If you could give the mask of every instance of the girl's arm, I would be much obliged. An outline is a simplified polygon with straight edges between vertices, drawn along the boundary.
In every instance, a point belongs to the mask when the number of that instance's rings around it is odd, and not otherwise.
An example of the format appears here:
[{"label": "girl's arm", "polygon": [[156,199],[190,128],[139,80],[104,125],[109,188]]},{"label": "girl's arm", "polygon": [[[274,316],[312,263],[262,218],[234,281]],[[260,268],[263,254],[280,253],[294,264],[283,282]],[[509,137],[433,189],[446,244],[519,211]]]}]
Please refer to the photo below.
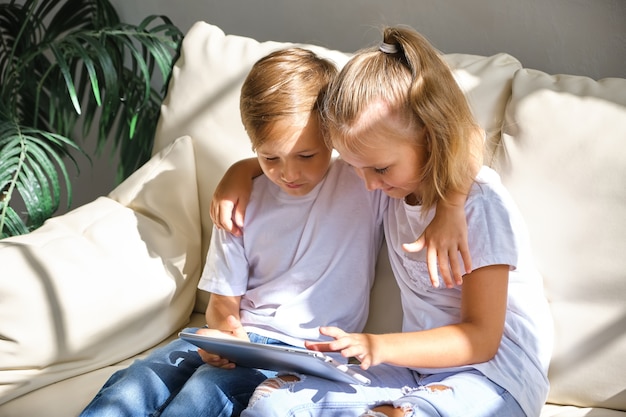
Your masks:
[{"label": "girl's arm", "polygon": [[[453,287],[453,282],[459,285],[462,283],[462,274],[458,256],[459,251],[465,267],[465,273],[471,273],[471,261],[467,241],[467,227],[464,208],[467,195],[459,192],[453,193],[444,201],[440,201],[437,206],[435,216],[422,235],[413,244],[404,244],[404,249],[410,252],[418,252],[426,247],[428,268],[432,283],[436,287],[440,284],[437,272],[438,265],[446,287]],[[224,229],[237,236],[241,236],[245,211],[252,189],[252,179],[263,173],[256,157],[235,162],[226,172],[216,188],[211,203],[210,216],[216,227]]]},{"label": "girl's arm", "polygon": [[397,366],[435,368],[461,366],[488,361],[495,355],[499,347],[503,333],[507,302],[508,265],[494,265],[477,269],[465,277],[462,289],[461,318],[460,323],[422,331],[388,334],[348,334],[335,327],[325,327],[320,329],[320,333],[336,338],[333,342],[307,343],[308,348],[316,350],[339,351],[346,357],[355,357],[359,359],[363,369],[382,363],[388,363]]},{"label": "girl's arm", "polygon": [[262,171],[257,158],[250,158],[236,162],[228,169],[215,189],[211,203],[210,214],[215,226],[221,229],[224,229],[236,236],[241,236],[245,211],[248,203],[252,188],[252,179],[262,174]]},{"label": "girl's arm", "polygon": [[[460,286],[463,282],[462,275],[472,273],[471,259],[468,245],[466,215],[464,208],[467,195],[456,191],[447,199],[438,202],[434,218],[421,235],[415,242],[403,244],[403,249],[408,252],[418,252],[427,247],[427,266],[433,287],[439,287],[438,267],[446,287],[452,287],[455,283]],[[460,253],[465,269],[463,274],[459,262],[458,252]]]}]

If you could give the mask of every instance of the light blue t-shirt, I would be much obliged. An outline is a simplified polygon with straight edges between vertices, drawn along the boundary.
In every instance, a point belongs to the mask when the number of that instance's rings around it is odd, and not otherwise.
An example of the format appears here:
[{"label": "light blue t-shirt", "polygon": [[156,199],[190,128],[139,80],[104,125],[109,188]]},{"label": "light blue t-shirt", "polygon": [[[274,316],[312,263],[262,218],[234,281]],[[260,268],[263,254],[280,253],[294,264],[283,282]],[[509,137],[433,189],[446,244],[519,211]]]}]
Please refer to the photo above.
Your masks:
[{"label": "light blue t-shirt", "polygon": [[[488,167],[483,167],[479,173],[469,195],[465,206],[468,228],[468,243],[474,270],[490,265],[505,264],[510,266],[507,309],[504,333],[498,352],[492,360],[470,366],[510,392],[529,416],[538,415],[547,397],[549,386],[547,371],[552,348],[553,331],[550,312],[543,290],[542,278],[534,265],[525,224],[509,193],[503,186],[497,173]],[[439,288],[432,287],[428,273],[425,250],[418,253],[407,253],[401,248],[402,243],[415,241],[415,236],[420,236],[434,216],[434,209],[422,216],[421,206],[408,206],[403,200],[391,199],[384,223],[391,265],[401,290],[404,316],[403,330],[407,332],[435,328],[460,322],[461,287],[446,288],[441,279]],[[436,373],[467,369],[468,367],[415,369],[422,373]]]}]

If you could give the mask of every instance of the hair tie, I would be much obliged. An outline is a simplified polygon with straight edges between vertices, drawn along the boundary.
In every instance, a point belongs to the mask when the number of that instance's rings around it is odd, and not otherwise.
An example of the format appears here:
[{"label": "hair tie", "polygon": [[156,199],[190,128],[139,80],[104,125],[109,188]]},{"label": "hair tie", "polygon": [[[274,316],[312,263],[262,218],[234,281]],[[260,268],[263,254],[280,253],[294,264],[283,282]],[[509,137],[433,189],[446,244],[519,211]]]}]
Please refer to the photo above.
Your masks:
[{"label": "hair tie", "polygon": [[379,47],[379,50],[385,53],[390,54],[394,54],[399,52],[398,46],[397,44],[393,44],[385,43],[386,42],[382,41]]}]

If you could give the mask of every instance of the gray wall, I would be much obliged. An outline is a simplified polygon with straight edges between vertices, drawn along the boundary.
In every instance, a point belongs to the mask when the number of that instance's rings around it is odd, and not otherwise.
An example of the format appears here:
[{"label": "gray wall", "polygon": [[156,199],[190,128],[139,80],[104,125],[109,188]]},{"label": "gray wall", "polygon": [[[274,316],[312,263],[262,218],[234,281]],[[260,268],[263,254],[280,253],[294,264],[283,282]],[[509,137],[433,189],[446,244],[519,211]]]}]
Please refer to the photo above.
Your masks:
[{"label": "gray wall", "polygon": [[613,76],[626,77],[626,0],[360,0],[133,0],[113,0],[122,18],[130,22],[137,22],[148,14],[166,14],[185,32],[198,19],[220,26],[225,32],[255,37],[260,40],[311,42],[346,51],[352,51],[378,40],[379,26],[386,24],[408,24],[427,36],[439,49],[446,53],[459,52],[487,55],[499,52],[508,52],[520,60],[524,66],[552,73],[566,73],[589,76],[596,79]]},{"label": "gray wall", "polygon": [[[353,51],[378,41],[380,25],[408,24],[427,36],[444,54],[457,52],[489,55],[499,52],[507,52],[519,59],[524,66],[555,74],[560,73],[583,75],[596,79],[607,77],[626,77],[626,0],[381,0],[200,0],[112,0],[123,21],[137,23],[150,14],[165,14],[185,32],[196,21],[203,20],[219,26],[227,33],[250,36],[262,41],[270,40],[314,43],[345,51]],[[94,160],[94,167],[84,166],[75,188],[74,208],[112,190],[114,174],[109,157]]]}]

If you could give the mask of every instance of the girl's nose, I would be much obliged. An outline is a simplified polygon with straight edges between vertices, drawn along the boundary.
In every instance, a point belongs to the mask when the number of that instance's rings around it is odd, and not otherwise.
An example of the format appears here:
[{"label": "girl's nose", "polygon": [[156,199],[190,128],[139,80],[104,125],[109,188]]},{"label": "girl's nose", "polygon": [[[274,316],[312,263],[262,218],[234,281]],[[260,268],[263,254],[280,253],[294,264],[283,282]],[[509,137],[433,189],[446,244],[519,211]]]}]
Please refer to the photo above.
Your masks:
[{"label": "girl's nose", "polygon": [[381,182],[377,176],[373,172],[369,172],[362,170],[357,170],[358,175],[364,180],[367,190],[372,191],[381,188]]}]

